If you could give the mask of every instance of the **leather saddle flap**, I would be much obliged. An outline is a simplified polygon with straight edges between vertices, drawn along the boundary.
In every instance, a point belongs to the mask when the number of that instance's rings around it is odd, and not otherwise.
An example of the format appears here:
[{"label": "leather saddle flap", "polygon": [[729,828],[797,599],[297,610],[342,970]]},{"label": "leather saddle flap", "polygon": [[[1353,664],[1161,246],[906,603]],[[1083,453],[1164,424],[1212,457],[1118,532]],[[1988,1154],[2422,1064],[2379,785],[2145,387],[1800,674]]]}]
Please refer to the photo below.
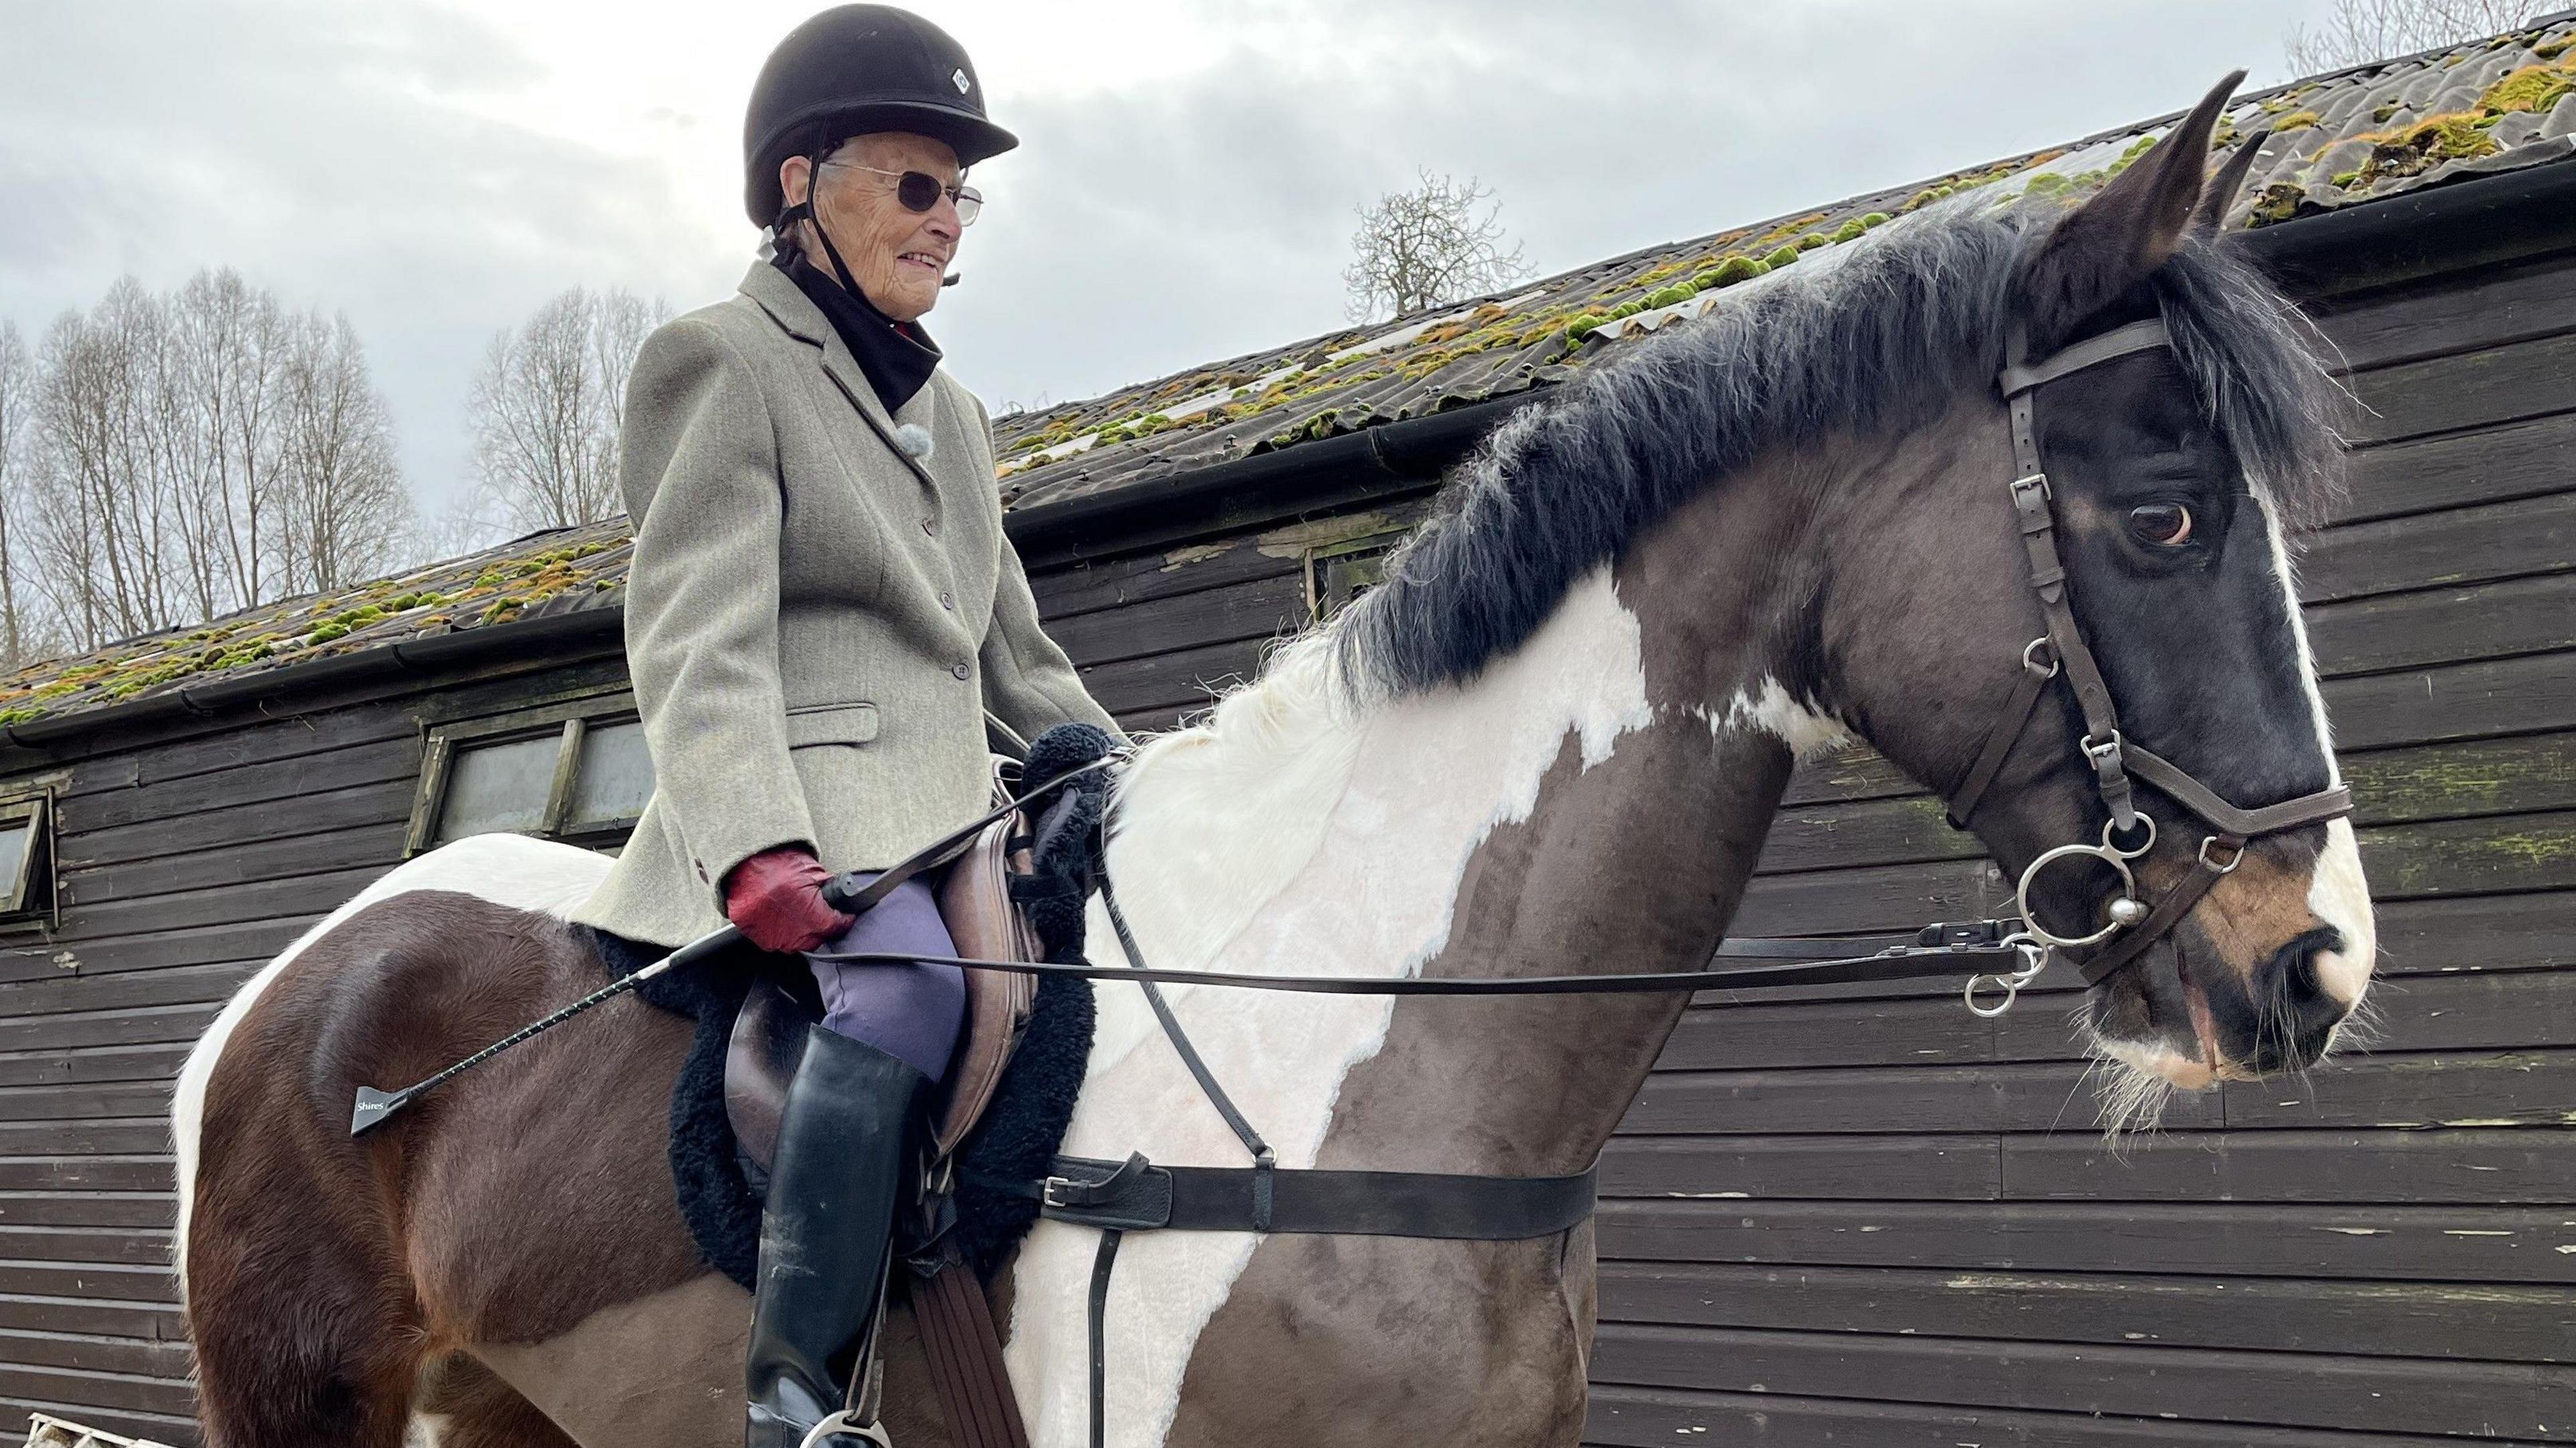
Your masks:
[{"label": "leather saddle flap", "polygon": [[[943,1094],[933,1110],[935,1152],[942,1157],[955,1149],[987,1107],[1034,1008],[1036,977],[984,969],[964,972],[967,1002],[962,1036]],[[941,914],[961,957],[1033,961],[1040,955],[1035,937],[1009,890],[1013,864],[1026,871],[1026,854],[1012,858],[1012,840],[1023,826],[1019,815],[997,821],[950,867],[937,892]]]},{"label": "leather saddle flap", "polygon": [[[811,1017],[787,992],[765,982],[749,992],[733,1026],[725,1068],[724,1101],[740,1149],[764,1170],[772,1163],[788,1085],[798,1065]],[[946,1082],[930,1107],[935,1155],[946,1156],[965,1138],[989,1103],[1034,1008],[1035,977],[992,971],[965,972],[966,1009],[960,1044]],[[1014,815],[989,826],[948,869],[935,893],[942,915],[960,956],[1034,961],[1039,954],[1035,937],[1009,892],[1010,866],[1028,861],[1011,857],[1012,841],[1022,822]]]}]

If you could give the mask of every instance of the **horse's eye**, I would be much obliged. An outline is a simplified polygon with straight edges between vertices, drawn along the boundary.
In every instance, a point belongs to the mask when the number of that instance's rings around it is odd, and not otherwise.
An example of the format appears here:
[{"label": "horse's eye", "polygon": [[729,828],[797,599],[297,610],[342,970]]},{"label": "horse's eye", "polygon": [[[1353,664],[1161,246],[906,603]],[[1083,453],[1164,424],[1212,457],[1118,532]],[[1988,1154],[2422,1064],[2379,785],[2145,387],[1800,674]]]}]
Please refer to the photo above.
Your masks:
[{"label": "horse's eye", "polygon": [[2178,503],[2153,503],[2137,507],[2130,513],[2130,526],[2135,536],[2149,544],[2167,547],[2179,546],[2190,540],[2194,521],[2188,508]]}]

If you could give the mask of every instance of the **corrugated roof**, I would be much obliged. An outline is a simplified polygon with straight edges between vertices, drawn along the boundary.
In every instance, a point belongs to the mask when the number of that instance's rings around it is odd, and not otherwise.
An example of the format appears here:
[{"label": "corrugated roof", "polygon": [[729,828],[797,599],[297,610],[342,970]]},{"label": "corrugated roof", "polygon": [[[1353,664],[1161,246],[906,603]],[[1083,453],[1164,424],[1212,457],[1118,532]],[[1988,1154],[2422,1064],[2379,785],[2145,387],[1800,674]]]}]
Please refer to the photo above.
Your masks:
[{"label": "corrugated roof", "polygon": [[[1967,188],[2068,185],[2122,165],[2177,116],[2103,131],[2073,143],[1612,259],[1435,314],[1325,334],[1289,346],[1219,362],[1095,398],[995,420],[1005,500],[1020,508],[1086,496],[1320,438],[1544,386],[1602,354],[1618,338],[1703,313],[1785,247],[1815,249]],[[2240,97],[2217,129],[2221,150],[2267,126],[2271,131],[2228,224],[2248,229],[2419,189],[2465,174],[2514,169],[2566,157],[2576,148],[2576,19],[2559,17],[2534,29],[2291,83]],[[1593,344],[1573,337],[1604,318]]]},{"label": "corrugated roof", "polygon": [[[2167,117],[1808,211],[1628,254],[1431,315],[1349,329],[1198,368],[1089,400],[996,419],[1003,501],[1015,509],[1091,496],[1327,437],[1545,387],[1642,334],[1701,315],[1775,265],[1855,237],[1885,220],[1969,189],[2082,186],[2123,165],[2176,119]],[[2419,190],[2457,177],[2527,167],[2576,155],[2576,11],[2520,32],[2290,83],[2241,97],[2218,127],[2222,150],[2262,128],[2272,132],[2226,224],[2249,229]],[[0,676],[0,725],[50,718],[280,666],[527,617],[617,603],[631,542],[623,519],[534,536],[396,577],[243,611],[197,628],[166,631]]]},{"label": "corrugated roof", "polygon": [[275,668],[516,620],[621,604],[632,533],[622,518],[583,527],[543,531],[482,552],[340,590],[305,595],[239,611],[194,627],[147,634],[76,657],[37,662],[0,678],[0,724],[23,724]]}]

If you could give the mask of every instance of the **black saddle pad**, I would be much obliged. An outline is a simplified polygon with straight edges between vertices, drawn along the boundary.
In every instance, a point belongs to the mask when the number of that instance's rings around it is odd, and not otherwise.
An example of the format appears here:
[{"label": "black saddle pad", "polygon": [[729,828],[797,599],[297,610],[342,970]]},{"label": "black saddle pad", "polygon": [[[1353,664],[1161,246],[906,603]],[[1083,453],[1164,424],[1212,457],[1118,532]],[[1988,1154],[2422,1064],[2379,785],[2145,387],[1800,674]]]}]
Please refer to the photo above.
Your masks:
[{"label": "black saddle pad", "polygon": [[[695,1035],[670,1099],[669,1158],[681,1210],[703,1259],[748,1290],[756,1275],[762,1187],[745,1169],[725,1107],[723,1077],[733,1023],[755,981],[772,980],[798,1000],[811,1020],[821,1019],[819,995],[804,961],[743,946],[737,951],[648,981],[636,990],[646,1003],[693,1018]],[[1062,1140],[1086,1067],[1096,1019],[1090,981],[1049,976],[1038,983],[1030,1022],[981,1119],[958,1148],[952,1239],[962,1259],[987,1279],[1038,1218],[1038,1204],[1007,1187],[1045,1177]],[[1051,962],[1083,960],[1082,902],[1093,880],[1106,783],[1095,775],[1065,807],[1050,811],[1035,875],[1014,886]],[[1050,729],[1030,751],[1027,776],[1045,780],[1106,750],[1109,738],[1086,724]],[[575,927],[592,938],[612,977],[622,978],[668,954],[665,949],[586,927]]]}]

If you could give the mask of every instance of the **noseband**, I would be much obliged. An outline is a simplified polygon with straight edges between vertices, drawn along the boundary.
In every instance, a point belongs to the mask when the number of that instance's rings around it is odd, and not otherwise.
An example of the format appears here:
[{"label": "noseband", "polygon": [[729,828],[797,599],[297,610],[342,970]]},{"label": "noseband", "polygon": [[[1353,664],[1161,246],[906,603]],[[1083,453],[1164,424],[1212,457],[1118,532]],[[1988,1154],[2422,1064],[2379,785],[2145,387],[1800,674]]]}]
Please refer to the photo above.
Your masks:
[{"label": "noseband", "polygon": [[[2163,319],[2128,324],[2028,363],[2024,330],[2014,326],[1997,386],[2007,405],[2017,475],[2008,487],[2047,631],[2024,647],[2015,689],[1949,804],[1952,826],[1965,829],[2052,681],[2064,679],[2085,721],[2078,744],[2108,814],[2099,843],[2069,843],[2044,851],[2021,872],[2015,900],[2024,934],[2051,949],[2095,949],[2079,966],[2087,984],[2097,984],[2132,964],[2174,929],[2216,882],[2236,868],[2249,841],[2346,816],[2353,810],[2350,790],[2341,785],[2250,810],[2235,806],[2181,768],[2122,735],[2108,685],[2071,609],[2067,575],[2057,548],[2052,490],[2040,457],[2033,400],[2040,386],[2135,353],[2172,344]],[[2059,935],[2042,926],[2030,901],[2032,883],[2054,864],[2077,859],[2095,859],[2116,870],[2123,887],[2099,928],[2086,935]],[[2210,828],[2197,849],[2197,867],[2151,908],[2140,900],[2130,863],[2155,847],[2155,820],[2137,809],[2132,780],[2143,780]],[[1968,987],[1970,1008],[1998,1015],[2039,968],[2035,965],[2013,976],[1981,977]],[[1979,1007],[1975,994],[1986,979],[2005,992],[2000,1006]]]}]

